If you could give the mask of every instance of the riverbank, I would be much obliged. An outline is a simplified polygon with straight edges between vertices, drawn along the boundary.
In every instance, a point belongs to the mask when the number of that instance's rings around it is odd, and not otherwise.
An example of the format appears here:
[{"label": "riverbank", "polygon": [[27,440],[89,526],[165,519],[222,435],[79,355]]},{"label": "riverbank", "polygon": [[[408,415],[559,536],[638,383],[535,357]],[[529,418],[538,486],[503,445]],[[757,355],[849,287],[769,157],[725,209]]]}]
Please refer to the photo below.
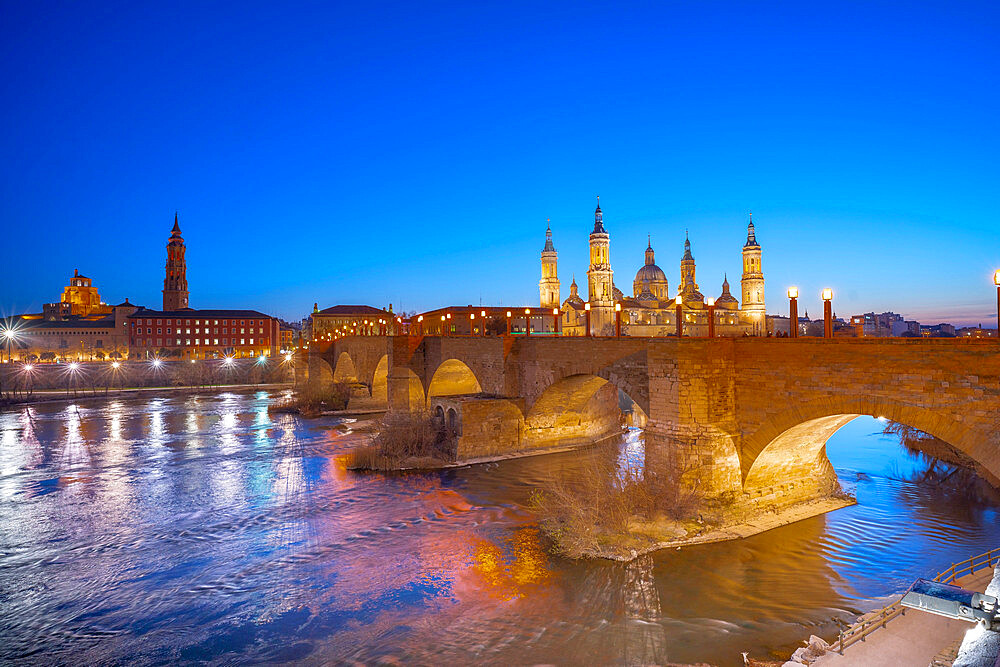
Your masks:
[{"label": "riverbank", "polygon": [[149,387],[134,387],[110,390],[106,392],[79,392],[68,395],[65,391],[53,390],[42,390],[34,392],[29,396],[23,398],[0,401],[0,408],[34,404],[67,401],[97,400],[102,399],[139,397],[151,393],[193,394],[214,393],[220,391],[234,391],[252,389],[287,389],[293,386],[291,382],[276,383],[246,384],[199,386],[171,386]]},{"label": "riverbank", "polygon": [[622,562],[627,562],[659,550],[743,539],[856,504],[856,500],[848,497],[832,497],[795,504],[778,511],[764,514],[732,523],[709,527],[692,535],[688,530],[693,523],[672,520],[633,523],[634,530],[624,540],[647,538],[655,541],[643,547],[627,547],[620,544],[607,545],[591,555],[595,557]]}]

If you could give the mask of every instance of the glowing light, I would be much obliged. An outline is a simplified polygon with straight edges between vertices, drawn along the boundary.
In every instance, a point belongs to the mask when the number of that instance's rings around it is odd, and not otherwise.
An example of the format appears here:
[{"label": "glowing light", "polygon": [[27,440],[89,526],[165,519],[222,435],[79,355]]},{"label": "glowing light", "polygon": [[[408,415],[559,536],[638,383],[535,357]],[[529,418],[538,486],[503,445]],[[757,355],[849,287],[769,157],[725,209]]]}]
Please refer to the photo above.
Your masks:
[{"label": "glowing light", "polygon": [[833,296],[833,290],[830,288],[824,288],[822,291],[821,296],[824,301],[828,301],[832,300]]},{"label": "glowing light", "polygon": [[615,310],[616,312],[620,312],[621,310],[621,305],[620,303],[616,303],[615,306]]},{"label": "glowing light", "polygon": [[152,364],[154,368],[158,368],[161,366],[162,362],[159,358],[155,358],[152,360]]},{"label": "glowing light", "polygon": [[75,362],[71,362],[69,365],[69,369],[74,372],[78,370],[79,368],[79,363]]},{"label": "glowing light", "polygon": [[707,297],[706,300],[706,305],[709,307],[714,307],[715,305],[715,301],[714,297]]},{"label": "glowing light", "polygon": [[552,314],[558,316],[559,314],[559,310],[558,308],[554,308],[552,312]]},{"label": "glowing light", "polygon": [[290,353],[285,355],[285,360],[286,362],[290,362],[292,359],[292,353],[291,355]]},{"label": "glowing light", "polygon": [[34,368],[32,364],[29,363],[24,366],[24,371],[27,372],[31,372],[33,369]]},{"label": "glowing light", "polygon": [[111,363],[113,370],[117,370],[119,369],[121,364],[119,362],[115,361]]},{"label": "glowing light", "polygon": [[1000,269],[999,269],[994,273],[994,277],[993,277],[995,285],[996,285],[1000,288]]},{"label": "glowing light", "polygon": [[787,293],[788,298],[793,299],[798,298],[799,293],[798,292],[798,288],[793,286],[788,288]]},{"label": "glowing light", "polygon": [[683,302],[682,297],[679,293],[675,300],[676,305],[678,306],[682,305]]},{"label": "glowing light", "polygon": [[224,356],[223,363],[228,366],[229,366],[233,365],[235,361],[234,357],[230,356],[226,356],[225,358]]},{"label": "glowing light", "polygon": [[588,302],[589,303],[585,303],[585,309],[586,311],[590,311],[591,309],[590,303]]}]

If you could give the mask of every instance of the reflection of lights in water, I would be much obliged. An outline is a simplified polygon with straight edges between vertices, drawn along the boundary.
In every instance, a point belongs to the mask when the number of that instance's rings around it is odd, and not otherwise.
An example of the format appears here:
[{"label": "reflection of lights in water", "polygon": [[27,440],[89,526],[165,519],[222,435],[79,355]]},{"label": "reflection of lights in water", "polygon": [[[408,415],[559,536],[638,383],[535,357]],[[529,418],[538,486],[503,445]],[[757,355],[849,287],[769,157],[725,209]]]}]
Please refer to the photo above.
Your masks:
[{"label": "reflection of lights in water", "polygon": [[509,600],[527,595],[536,586],[546,582],[551,578],[552,574],[548,567],[548,560],[540,544],[538,529],[533,527],[523,527],[515,530],[511,544],[511,555],[507,556],[499,545],[484,539],[475,545],[472,568],[491,589],[489,593],[504,600]]}]

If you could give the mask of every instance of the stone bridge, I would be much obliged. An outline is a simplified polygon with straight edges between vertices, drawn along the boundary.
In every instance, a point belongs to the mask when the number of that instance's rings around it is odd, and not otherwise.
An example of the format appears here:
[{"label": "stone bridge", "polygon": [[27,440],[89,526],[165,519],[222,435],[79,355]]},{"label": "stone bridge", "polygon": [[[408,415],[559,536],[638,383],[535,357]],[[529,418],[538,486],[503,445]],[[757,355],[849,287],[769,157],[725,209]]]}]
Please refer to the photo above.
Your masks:
[{"label": "stone bridge", "polygon": [[444,416],[458,442],[459,456],[472,458],[593,439],[618,429],[619,407],[631,407],[646,418],[646,455],[669,461],[709,495],[735,494],[753,502],[780,504],[815,494],[836,479],[824,449],[828,437],[858,415],[888,418],[940,438],[971,457],[991,482],[1000,482],[1000,345],[990,340],[920,339],[717,338],[713,339],[486,337],[348,337],[310,351],[310,381],[352,381],[358,405],[386,406],[391,410],[437,412]]}]

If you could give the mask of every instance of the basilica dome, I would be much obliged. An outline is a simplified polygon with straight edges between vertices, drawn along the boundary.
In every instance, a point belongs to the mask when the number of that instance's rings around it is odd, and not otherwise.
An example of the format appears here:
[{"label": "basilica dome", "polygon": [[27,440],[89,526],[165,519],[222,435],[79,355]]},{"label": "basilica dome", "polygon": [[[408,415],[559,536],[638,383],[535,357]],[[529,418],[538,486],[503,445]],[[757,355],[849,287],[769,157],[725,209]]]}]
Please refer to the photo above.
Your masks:
[{"label": "basilica dome", "polygon": [[655,264],[644,264],[637,272],[634,282],[638,283],[658,281],[666,281],[667,278],[664,272]]}]

